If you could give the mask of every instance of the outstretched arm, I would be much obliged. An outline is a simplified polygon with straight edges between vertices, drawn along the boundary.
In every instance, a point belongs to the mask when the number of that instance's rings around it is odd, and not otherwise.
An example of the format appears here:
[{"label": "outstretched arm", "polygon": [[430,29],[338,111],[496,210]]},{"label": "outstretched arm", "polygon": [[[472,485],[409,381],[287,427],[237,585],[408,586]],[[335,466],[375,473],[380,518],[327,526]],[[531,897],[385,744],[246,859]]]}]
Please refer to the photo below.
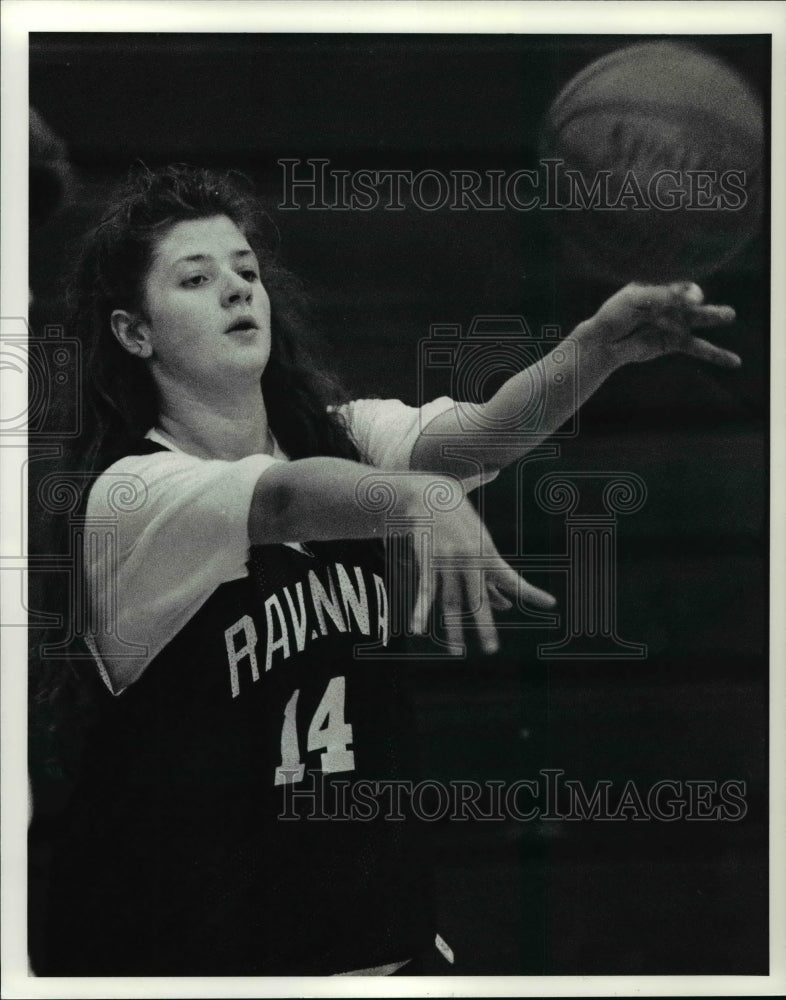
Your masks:
[{"label": "outstretched arm", "polygon": [[[384,537],[386,523],[393,512],[400,527],[415,526],[427,512],[431,530],[430,555],[443,563],[435,567],[423,564],[418,546],[414,552],[419,564],[419,591],[413,614],[414,631],[424,633],[432,605],[438,602],[448,622],[448,641],[455,652],[461,648],[462,630],[459,624],[449,624],[468,609],[473,615],[481,648],[492,653],[499,647],[492,611],[510,607],[513,601],[521,597],[540,609],[552,609],[555,598],[521,578],[500,556],[488,532],[457,480],[446,476],[411,473],[396,476],[355,462],[329,457],[316,457],[278,463],[261,474],[253,493],[248,520],[249,538],[253,545],[298,541]],[[360,499],[372,482],[395,496],[395,511],[372,509]],[[426,506],[426,496],[436,488],[452,501],[444,505],[444,512]],[[482,575],[477,572],[476,561],[482,554],[486,567]]]},{"label": "outstretched arm", "polygon": [[[454,456],[464,442],[493,437],[496,429],[504,426],[506,433],[499,436],[483,470],[487,474],[523,456],[560,428],[614,371],[628,363],[646,361],[670,353],[683,353],[722,367],[737,367],[741,362],[738,356],[694,335],[691,330],[727,324],[735,320],[734,310],[727,306],[704,305],[702,291],[693,283],[677,283],[666,286],[650,286],[631,283],[606,301],[594,316],[580,324],[567,338],[575,349],[576,365],[558,363],[555,356],[564,342],[531,367],[510,378],[489,401],[481,405],[456,402],[471,419],[460,421],[455,408],[438,416],[418,438],[413,449],[411,468],[467,475],[467,462],[444,454],[448,444]],[[517,424],[518,414],[540,412],[537,427],[530,420]],[[545,398],[528,400],[533,392],[545,394]]]}]

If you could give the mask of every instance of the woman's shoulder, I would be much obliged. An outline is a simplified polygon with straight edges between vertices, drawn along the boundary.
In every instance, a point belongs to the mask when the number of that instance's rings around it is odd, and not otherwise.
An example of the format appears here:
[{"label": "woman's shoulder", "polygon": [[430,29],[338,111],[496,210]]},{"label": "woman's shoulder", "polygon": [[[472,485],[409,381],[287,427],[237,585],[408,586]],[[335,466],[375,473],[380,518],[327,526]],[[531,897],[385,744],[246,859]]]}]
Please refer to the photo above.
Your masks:
[{"label": "woman's shoulder", "polygon": [[115,455],[107,466],[95,478],[90,487],[87,502],[87,517],[116,516],[121,513],[131,513],[144,505],[152,485],[178,457],[172,453],[141,439],[131,450],[119,456]]},{"label": "woman's shoulder", "polygon": [[87,502],[87,517],[116,516],[120,514],[129,515],[143,508],[149,501],[150,495],[173,478],[181,479],[200,474],[209,463],[205,460],[164,444],[152,435],[147,435],[132,442],[106,459],[104,469],[96,475],[90,487]]},{"label": "woman's shoulder", "polygon": [[238,498],[250,493],[259,475],[278,459],[266,454],[255,454],[234,461],[193,455],[149,436],[136,442],[110,464],[95,480],[90,489],[87,506],[87,517],[99,517],[123,515],[122,519],[129,527],[141,517],[144,521],[173,509],[185,511],[190,508],[192,514],[214,511],[235,510]]}]

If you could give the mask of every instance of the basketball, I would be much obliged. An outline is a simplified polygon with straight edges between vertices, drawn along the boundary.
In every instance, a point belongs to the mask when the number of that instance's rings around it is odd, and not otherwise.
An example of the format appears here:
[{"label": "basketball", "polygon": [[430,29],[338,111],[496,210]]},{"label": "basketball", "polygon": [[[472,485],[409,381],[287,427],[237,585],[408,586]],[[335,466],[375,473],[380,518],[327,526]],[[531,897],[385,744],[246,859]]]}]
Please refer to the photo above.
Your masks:
[{"label": "basketball", "polygon": [[550,213],[559,250],[570,270],[616,283],[634,280],[653,282],[704,278],[734,263],[760,230],[763,198],[762,165],[764,136],[762,107],[757,96],[737,72],[717,58],[688,44],[654,41],[621,48],[596,60],[573,77],[549,106],[541,136],[541,158],[552,178]]}]

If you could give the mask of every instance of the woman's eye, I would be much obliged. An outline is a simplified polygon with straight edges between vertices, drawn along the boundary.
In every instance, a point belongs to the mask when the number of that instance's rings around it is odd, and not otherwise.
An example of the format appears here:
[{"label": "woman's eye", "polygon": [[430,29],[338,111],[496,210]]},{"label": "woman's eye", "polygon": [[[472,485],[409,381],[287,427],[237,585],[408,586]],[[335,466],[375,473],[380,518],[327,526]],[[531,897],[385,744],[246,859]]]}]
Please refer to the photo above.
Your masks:
[{"label": "woman's eye", "polygon": [[254,281],[259,280],[259,276],[255,270],[251,269],[248,269],[241,272],[241,276],[246,280],[250,282]]},{"label": "woman's eye", "polygon": [[181,284],[185,287],[197,287],[207,280],[206,275],[194,275],[184,280]]}]

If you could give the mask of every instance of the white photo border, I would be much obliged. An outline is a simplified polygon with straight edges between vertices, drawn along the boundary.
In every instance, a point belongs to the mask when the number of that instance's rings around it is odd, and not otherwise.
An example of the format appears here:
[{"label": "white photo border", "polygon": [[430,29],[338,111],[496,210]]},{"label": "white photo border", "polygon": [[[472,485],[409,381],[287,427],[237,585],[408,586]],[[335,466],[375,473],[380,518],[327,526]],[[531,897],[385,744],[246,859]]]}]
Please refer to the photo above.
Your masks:
[{"label": "white photo border", "polygon": [[[776,609],[786,607],[786,512],[783,502],[786,495],[786,312],[783,277],[786,273],[786,184],[786,3],[726,2],[708,4],[675,2],[608,3],[596,2],[339,2],[259,2],[255,0],[54,0],[4,0],[0,11],[2,38],[2,317],[27,315],[28,36],[31,31],[162,32],[249,32],[327,32],[629,34],[767,34],[772,36],[772,217],[771,491],[770,786],[770,918],[771,970],[769,976],[559,977],[365,978],[147,978],[141,979],[37,978],[29,974],[25,950],[26,900],[26,670],[18,668],[27,658],[24,628],[2,629],[2,959],[2,997],[96,997],[405,996],[440,996],[781,995],[786,992],[786,857],[785,741],[786,723],[786,617]],[[3,510],[24,500],[3,489]],[[3,529],[0,552],[10,539]]]}]

